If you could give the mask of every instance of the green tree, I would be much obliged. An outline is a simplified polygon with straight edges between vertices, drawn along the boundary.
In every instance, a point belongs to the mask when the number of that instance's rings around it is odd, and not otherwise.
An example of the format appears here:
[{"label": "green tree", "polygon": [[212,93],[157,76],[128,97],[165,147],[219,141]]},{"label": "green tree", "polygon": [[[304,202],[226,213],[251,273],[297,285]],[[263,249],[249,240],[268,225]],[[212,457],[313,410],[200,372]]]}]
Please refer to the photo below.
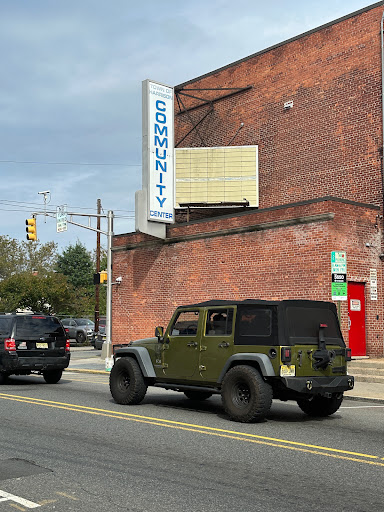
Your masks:
[{"label": "green tree", "polygon": [[29,272],[22,273],[13,275],[6,279],[0,282],[0,308],[2,311],[27,310],[56,314],[63,310],[75,310],[77,302],[77,296],[76,292],[63,275],[54,272],[46,273],[46,275],[35,275]]},{"label": "green tree", "polygon": [[54,241],[43,244],[12,239],[7,236],[0,236],[0,280],[6,279],[15,274],[23,272],[33,272],[44,275],[54,270],[57,257],[57,245]]},{"label": "green tree", "polygon": [[70,245],[63,250],[62,254],[58,256],[56,266],[57,271],[67,277],[68,281],[76,288],[84,288],[93,291],[93,278],[94,266],[91,254],[81,242],[77,241],[75,245]]}]

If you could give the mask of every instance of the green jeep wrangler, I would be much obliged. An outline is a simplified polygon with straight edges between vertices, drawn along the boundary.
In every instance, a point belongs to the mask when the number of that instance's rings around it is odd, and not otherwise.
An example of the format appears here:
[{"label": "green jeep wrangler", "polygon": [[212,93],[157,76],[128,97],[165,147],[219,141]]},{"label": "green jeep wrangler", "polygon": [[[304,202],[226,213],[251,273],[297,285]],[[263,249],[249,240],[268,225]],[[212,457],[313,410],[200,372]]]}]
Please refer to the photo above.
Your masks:
[{"label": "green jeep wrangler", "polygon": [[300,300],[267,301],[257,300],[231,301],[214,300],[206,302],[178,307],[167,328],[157,327],[153,338],[139,340],[114,347],[114,364],[110,376],[110,390],[115,401],[120,404],[137,404],[142,401],[149,385],[182,392],[191,400],[204,400],[215,394],[221,394],[224,409],[233,421],[253,422],[262,420],[270,409],[273,398],[283,400],[296,400],[302,411],[311,416],[327,416],[336,412],[342,403],[344,391],[351,390],[354,385],[354,378],[347,374],[346,362],[351,360],[351,351],[345,345],[340,329],[334,303]]}]

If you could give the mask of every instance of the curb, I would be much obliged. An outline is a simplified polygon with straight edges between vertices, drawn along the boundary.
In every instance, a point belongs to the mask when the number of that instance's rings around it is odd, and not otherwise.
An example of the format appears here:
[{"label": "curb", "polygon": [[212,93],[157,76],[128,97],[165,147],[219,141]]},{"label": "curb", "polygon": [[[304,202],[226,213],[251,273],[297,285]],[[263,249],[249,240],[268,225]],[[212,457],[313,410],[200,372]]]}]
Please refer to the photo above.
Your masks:
[{"label": "curb", "polygon": [[350,396],[344,396],[344,400],[361,401],[371,401],[384,404],[384,399],[380,398],[370,397]]}]

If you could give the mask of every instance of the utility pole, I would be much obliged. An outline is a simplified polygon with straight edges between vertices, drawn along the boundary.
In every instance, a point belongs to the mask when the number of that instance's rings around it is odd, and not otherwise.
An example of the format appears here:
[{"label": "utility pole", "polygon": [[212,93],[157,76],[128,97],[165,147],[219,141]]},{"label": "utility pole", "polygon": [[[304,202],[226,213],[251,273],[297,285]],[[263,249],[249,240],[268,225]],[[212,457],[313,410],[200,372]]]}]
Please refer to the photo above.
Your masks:
[{"label": "utility pole", "polygon": [[[97,198],[97,215],[98,213],[97,222],[97,232],[96,255],[96,274],[99,274],[100,270],[100,228],[101,230],[100,224],[101,204],[101,200]],[[99,329],[100,309],[100,285],[98,282],[95,286],[95,314],[94,314],[95,332],[97,333]]]}]

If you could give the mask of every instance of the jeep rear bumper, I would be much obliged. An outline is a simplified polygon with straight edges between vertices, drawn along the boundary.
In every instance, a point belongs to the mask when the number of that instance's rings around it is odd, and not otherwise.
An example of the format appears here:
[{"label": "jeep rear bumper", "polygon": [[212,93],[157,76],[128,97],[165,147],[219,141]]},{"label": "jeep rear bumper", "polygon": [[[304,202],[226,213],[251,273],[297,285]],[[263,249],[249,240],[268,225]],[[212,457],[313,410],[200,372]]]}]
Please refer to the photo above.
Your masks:
[{"label": "jeep rear bumper", "polygon": [[346,376],[328,377],[282,377],[281,380],[286,389],[302,394],[313,395],[326,395],[330,393],[339,393],[353,389],[354,385],[354,376],[344,375]]}]

